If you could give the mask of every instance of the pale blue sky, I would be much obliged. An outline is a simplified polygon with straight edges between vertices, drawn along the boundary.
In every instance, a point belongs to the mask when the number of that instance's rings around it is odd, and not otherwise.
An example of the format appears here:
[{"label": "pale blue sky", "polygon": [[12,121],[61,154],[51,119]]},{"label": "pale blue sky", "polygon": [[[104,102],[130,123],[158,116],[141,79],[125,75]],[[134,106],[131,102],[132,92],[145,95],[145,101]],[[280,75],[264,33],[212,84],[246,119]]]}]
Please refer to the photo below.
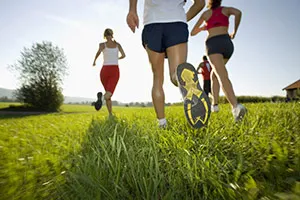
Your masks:
[{"label": "pale blue sky", "polygon": [[[98,59],[96,68],[91,66],[98,47],[98,43],[103,41],[103,32],[105,28],[112,28],[116,39],[123,47],[127,57],[119,62],[121,77],[113,98],[121,102],[144,101],[151,101],[152,74],[146,54],[141,43],[143,0],[138,1],[141,26],[135,34],[131,33],[126,23],[126,17],[128,9],[128,0],[20,0],[0,0],[0,87],[14,89],[18,86],[18,80],[6,67],[16,62],[23,47],[30,47],[33,42],[50,41],[64,49],[69,65],[69,74],[65,79],[63,87],[63,95],[95,98],[97,92],[104,89],[99,80],[99,73],[102,63],[102,57]],[[237,95],[269,96],[286,94],[281,89],[300,78],[300,26],[300,0],[294,0],[283,1],[277,0],[268,1],[264,0],[223,0],[223,5],[236,7],[243,11],[241,26],[234,40],[235,50],[232,58],[228,64],[229,75]],[[197,66],[201,60],[204,50],[204,42],[207,34],[203,32],[194,37],[190,37],[189,44],[188,62]],[[171,84],[168,77],[168,68],[165,67],[165,90],[167,102],[178,102],[182,100],[178,89]],[[195,19],[188,23],[190,31],[200,14]],[[187,1],[186,10],[191,5],[191,1]]]}]

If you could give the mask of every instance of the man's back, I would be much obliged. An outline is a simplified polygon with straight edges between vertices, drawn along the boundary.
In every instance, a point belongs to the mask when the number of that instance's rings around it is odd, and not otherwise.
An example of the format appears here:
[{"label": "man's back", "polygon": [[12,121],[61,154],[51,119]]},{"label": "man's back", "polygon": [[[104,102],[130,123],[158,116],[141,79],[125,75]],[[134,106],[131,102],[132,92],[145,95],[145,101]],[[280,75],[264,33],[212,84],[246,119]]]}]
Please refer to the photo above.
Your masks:
[{"label": "man's back", "polygon": [[[208,61],[204,61],[200,63],[197,71],[198,71],[199,74],[202,74],[203,80],[210,80],[211,67]],[[200,73],[199,71],[200,69]]]},{"label": "man's back", "polygon": [[186,24],[186,15],[185,11],[183,7],[186,1],[182,0],[145,0],[144,9],[144,25],[145,25],[153,23],[160,23],[181,22],[185,22]]}]

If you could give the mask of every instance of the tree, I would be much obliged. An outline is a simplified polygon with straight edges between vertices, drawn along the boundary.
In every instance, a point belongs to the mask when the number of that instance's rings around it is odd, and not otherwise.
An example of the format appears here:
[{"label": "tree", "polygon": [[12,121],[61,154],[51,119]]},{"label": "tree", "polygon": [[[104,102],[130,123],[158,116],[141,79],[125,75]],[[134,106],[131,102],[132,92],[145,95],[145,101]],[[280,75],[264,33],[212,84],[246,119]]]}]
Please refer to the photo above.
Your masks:
[{"label": "tree", "polygon": [[44,42],[40,43],[34,43],[30,49],[25,47],[21,53],[21,57],[16,64],[9,66],[14,70],[19,73],[19,80],[21,83],[21,87],[17,89],[16,96],[19,101],[24,103],[36,109],[46,111],[58,111],[64,100],[61,86],[63,79],[67,74],[67,61],[65,56],[63,50],[49,42]]}]

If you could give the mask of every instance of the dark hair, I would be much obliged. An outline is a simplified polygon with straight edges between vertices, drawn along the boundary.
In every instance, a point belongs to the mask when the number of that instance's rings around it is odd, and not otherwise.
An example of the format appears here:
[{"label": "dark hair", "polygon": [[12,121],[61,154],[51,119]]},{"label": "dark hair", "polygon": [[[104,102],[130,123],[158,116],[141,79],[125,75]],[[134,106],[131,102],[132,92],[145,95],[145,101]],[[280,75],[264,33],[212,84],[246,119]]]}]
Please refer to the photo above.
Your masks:
[{"label": "dark hair", "polygon": [[205,56],[203,56],[203,60],[207,61],[207,57]]},{"label": "dark hair", "polygon": [[209,0],[208,3],[207,8],[212,9],[214,9],[220,6],[222,1],[223,0]]},{"label": "dark hair", "polygon": [[109,28],[107,28],[106,30],[105,28],[104,34],[104,38],[106,38],[108,36],[112,36],[113,38],[113,30]]}]

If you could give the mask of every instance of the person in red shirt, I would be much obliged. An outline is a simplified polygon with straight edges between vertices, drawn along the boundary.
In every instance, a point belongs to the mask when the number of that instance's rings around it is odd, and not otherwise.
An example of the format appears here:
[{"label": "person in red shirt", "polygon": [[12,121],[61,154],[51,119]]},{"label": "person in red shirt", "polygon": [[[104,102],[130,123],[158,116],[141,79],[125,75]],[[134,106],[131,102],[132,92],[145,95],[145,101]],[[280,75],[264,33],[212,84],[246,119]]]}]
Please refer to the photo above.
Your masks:
[{"label": "person in red shirt", "polygon": [[[235,37],[240,24],[242,13],[240,10],[233,7],[225,7],[221,6],[222,0],[208,0],[208,10],[204,12],[196,23],[191,32],[192,36],[196,35],[200,32],[206,30],[208,34],[207,38],[205,42],[206,48],[206,52],[209,58],[210,63],[213,69],[212,78],[212,86],[213,88],[212,93],[213,97],[212,102],[213,108],[217,103],[219,94],[214,92],[217,87],[213,84],[220,84],[225,95],[229,103],[231,104],[233,116],[236,122],[243,118],[247,111],[245,107],[242,104],[238,103],[236,96],[234,92],[232,84],[229,78],[227,70],[225,66],[232,55],[234,50],[234,46],[232,41]],[[234,24],[233,33],[229,34],[228,32],[229,22],[229,17],[233,15],[235,19]],[[204,23],[202,22],[206,23],[202,26],[200,26]]]},{"label": "person in red shirt", "polygon": [[[198,74],[202,74],[203,82],[203,88],[206,94],[209,95],[210,92],[211,94],[211,77],[210,79],[212,69],[206,56],[203,56],[203,62],[200,63],[197,69],[198,73]],[[200,69],[200,73],[199,71]]]}]

